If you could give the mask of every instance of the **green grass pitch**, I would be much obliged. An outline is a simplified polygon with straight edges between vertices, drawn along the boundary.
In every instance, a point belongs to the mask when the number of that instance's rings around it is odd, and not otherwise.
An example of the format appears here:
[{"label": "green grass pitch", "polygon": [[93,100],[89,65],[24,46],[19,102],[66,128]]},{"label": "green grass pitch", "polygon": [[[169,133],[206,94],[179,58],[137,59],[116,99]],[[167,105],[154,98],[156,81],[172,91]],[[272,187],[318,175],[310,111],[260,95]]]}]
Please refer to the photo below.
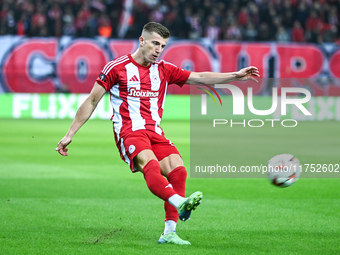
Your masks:
[{"label": "green grass pitch", "polygon": [[[149,192],[141,174],[132,174],[126,164],[121,161],[114,144],[111,121],[91,120],[78,132],[69,148],[70,157],[62,157],[54,151],[57,143],[66,132],[71,122],[70,120],[0,120],[0,254],[340,254],[340,179],[301,179],[291,187],[282,189],[273,186],[265,179],[197,179],[189,178],[187,182],[187,194],[200,189],[204,194],[203,202],[188,222],[179,222],[177,229],[179,236],[192,242],[191,246],[158,245],[157,241],[163,230],[164,222],[163,203]],[[163,128],[167,137],[175,143],[182,154],[185,164],[189,166],[189,121],[163,121]],[[312,121],[303,125],[313,125]]]}]

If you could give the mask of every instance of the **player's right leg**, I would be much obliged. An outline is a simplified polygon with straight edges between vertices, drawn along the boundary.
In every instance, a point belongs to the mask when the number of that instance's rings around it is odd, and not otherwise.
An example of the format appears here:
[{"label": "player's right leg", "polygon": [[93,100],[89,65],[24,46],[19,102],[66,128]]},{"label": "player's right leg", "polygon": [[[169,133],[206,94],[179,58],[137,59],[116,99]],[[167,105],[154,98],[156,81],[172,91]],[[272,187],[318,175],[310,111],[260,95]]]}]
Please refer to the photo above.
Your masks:
[{"label": "player's right leg", "polygon": [[[178,152],[177,153],[171,154],[164,158],[160,161],[160,165],[162,170],[162,174],[167,177],[168,181],[173,187],[176,193],[180,195],[181,197],[185,197],[185,187],[187,172],[183,165],[183,161]],[[199,191],[184,199],[180,199],[175,196],[169,198],[169,203],[175,206],[177,210],[175,215],[174,207],[172,208],[165,203],[166,216],[166,220],[169,219],[175,220],[177,222],[178,216],[180,220],[185,221],[190,218],[191,212],[196,209],[201,202],[203,196],[202,192]],[[162,149],[163,153],[168,147],[170,151],[175,147],[171,146],[159,145]],[[159,154],[156,155],[159,157]]]},{"label": "player's right leg", "polygon": [[[135,165],[138,169],[142,169],[143,174],[148,187],[152,193],[167,202],[167,201],[178,210],[178,215],[180,220],[185,221],[190,218],[191,211],[196,209],[201,202],[203,196],[202,192],[198,191],[186,198],[184,198],[185,186],[180,188],[180,192],[176,192],[172,184],[167,181],[161,174],[160,166],[158,161],[152,158],[154,155],[152,151],[148,150],[144,150],[138,154],[135,158]],[[177,168],[178,173],[183,173],[183,169]],[[178,183],[183,184],[183,180]],[[171,175],[172,171],[168,174]],[[174,175],[176,172],[173,172]],[[179,185],[176,186],[179,188]],[[184,182],[185,184],[185,177]]]},{"label": "player's right leg", "polygon": [[[187,204],[191,205],[192,201],[189,199],[184,197],[185,189],[186,171],[184,167],[180,168],[173,172],[173,177],[170,177],[180,191],[179,193],[174,190],[172,186],[162,175],[160,166],[158,160],[151,147],[150,136],[144,131],[137,131],[122,139],[117,142],[117,146],[121,154],[122,159],[126,162],[130,164],[130,167],[133,172],[139,171],[143,173],[145,180],[150,191],[160,198],[164,200],[170,210],[175,212],[175,227],[178,219],[178,213],[177,211],[180,206],[184,208],[181,219],[185,220],[190,217],[191,210],[196,208],[196,206],[182,206]],[[161,236],[158,243],[190,244],[190,243],[179,238],[174,229],[173,231],[165,231]],[[169,228],[165,228],[165,230],[171,230],[171,223]],[[183,169],[185,173],[185,178],[183,178]]]},{"label": "player's right leg", "polygon": [[137,172],[139,171],[143,173],[147,185],[151,192],[165,201],[167,201],[170,196],[176,194],[167,181],[161,174],[159,163],[157,159],[152,150],[151,142],[147,130],[138,130],[133,132],[126,136],[122,137],[118,140],[115,134],[116,143],[122,159],[129,164],[132,172]]},{"label": "player's right leg", "polygon": [[143,173],[146,182],[149,189],[152,193],[160,198],[165,201],[168,201],[168,199],[176,194],[170,183],[161,175],[161,171],[159,163],[154,154],[151,150],[142,150],[134,159],[134,165],[137,169]]}]

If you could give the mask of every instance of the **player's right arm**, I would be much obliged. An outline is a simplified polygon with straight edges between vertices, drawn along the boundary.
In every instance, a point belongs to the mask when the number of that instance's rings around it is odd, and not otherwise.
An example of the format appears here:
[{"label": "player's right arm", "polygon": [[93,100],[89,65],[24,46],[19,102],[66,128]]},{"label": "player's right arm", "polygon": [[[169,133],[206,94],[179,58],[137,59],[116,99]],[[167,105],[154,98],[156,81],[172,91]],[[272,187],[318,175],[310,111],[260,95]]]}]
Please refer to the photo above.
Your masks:
[{"label": "player's right arm", "polygon": [[64,156],[68,156],[68,152],[67,154],[68,149],[66,148],[72,141],[73,137],[75,134],[84,124],[90,117],[95,109],[96,109],[97,105],[102,98],[106,92],[105,88],[100,85],[96,82],[95,83],[89,95],[82,105],[80,106],[70,127],[68,131],[64,137],[60,140],[56,149],[60,154]]}]

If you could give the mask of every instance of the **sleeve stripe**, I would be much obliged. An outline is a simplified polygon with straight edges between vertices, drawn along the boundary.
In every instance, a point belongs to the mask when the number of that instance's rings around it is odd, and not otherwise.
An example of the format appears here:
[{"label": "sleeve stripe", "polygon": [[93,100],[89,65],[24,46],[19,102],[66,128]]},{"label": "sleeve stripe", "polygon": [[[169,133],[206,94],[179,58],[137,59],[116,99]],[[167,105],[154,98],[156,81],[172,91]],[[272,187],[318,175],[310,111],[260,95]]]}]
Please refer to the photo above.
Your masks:
[{"label": "sleeve stripe", "polygon": [[113,67],[124,62],[125,61],[129,59],[127,55],[123,56],[107,63],[103,69],[102,72],[103,74],[107,75]]},{"label": "sleeve stripe", "polygon": [[173,66],[177,68],[177,66],[171,63],[164,60],[162,60],[159,62],[164,62],[164,64],[168,64]]}]

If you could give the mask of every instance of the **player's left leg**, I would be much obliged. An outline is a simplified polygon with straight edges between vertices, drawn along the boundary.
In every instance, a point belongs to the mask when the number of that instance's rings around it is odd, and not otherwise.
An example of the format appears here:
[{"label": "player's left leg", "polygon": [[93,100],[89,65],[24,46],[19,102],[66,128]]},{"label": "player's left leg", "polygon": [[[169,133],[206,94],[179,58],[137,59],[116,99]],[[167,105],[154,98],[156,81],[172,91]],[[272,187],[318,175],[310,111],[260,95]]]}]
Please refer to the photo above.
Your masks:
[{"label": "player's left leg", "polygon": [[[183,165],[183,162],[179,154],[172,154],[162,159],[159,163],[160,164],[162,175],[166,177],[168,181],[172,186],[176,193],[185,198],[185,187],[187,175],[187,171]],[[173,221],[176,223],[169,226],[176,226],[178,219],[178,213],[177,209],[168,202],[164,202],[165,216],[165,221]],[[167,233],[176,230],[174,229],[168,228],[166,223],[165,232]]]},{"label": "player's left leg", "polygon": [[185,188],[187,173],[180,155],[176,147],[167,139],[163,136],[156,134],[152,135],[152,149],[159,162],[162,175],[166,177],[176,194],[172,196],[164,203],[165,215],[165,227],[164,232],[159,239],[159,243],[191,244],[187,241],[184,241],[177,235],[176,230],[177,223],[179,216],[179,209],[181,213],[181,220],[184,221],[190,217],[191,210],[195,209],[200,202],[201,196],[198,202],[190,197],[185,199]]},{"label": "player's left leg", "polygon": [[[160,165],[162,173],[168,180],[177,194],[178,194],[182,197],[185,197],[185,186],[187,174],[185,167],[184,168],[182,159],[179,154],[171,154],[160,161]],[[168,202],[174,207],[172,207],[165,203],[166,219],[173,219],[177,222],[178,218],[184,221],[190,218],[191,212],[193,210],[195,210],[200,203],[203,197],[202,192],[198,191],[189,196],[188,198],[179,200],[176,196],[170,197]],[[173,208],[176,207],[176,213]]]},{"label": "player's left leg", "polygon": [[[191,197],[183,199],[177,201],[176,197],[169,197],[169,202],[164,202],[165,214],[165,226],[164,231],[160,238],[158,242],[161,243],[188,244],[189,246],[190,242],[183,240],[177,235],[176,230],[177,222],[180,214],[181,220],[185,220],[189,218],[191,213],[191,210],[196,208],[200,201],[202,197],[200,197],[198,203],[193,203],[195,202]],[[173,187],[176,193],[182,197],[185,197],[185,187],[187,175],[187,171],[183,165],[183,161],[179,154],[171,154],[160,161],[160,165],[162,173],[168,180],[168,181]]]}]

